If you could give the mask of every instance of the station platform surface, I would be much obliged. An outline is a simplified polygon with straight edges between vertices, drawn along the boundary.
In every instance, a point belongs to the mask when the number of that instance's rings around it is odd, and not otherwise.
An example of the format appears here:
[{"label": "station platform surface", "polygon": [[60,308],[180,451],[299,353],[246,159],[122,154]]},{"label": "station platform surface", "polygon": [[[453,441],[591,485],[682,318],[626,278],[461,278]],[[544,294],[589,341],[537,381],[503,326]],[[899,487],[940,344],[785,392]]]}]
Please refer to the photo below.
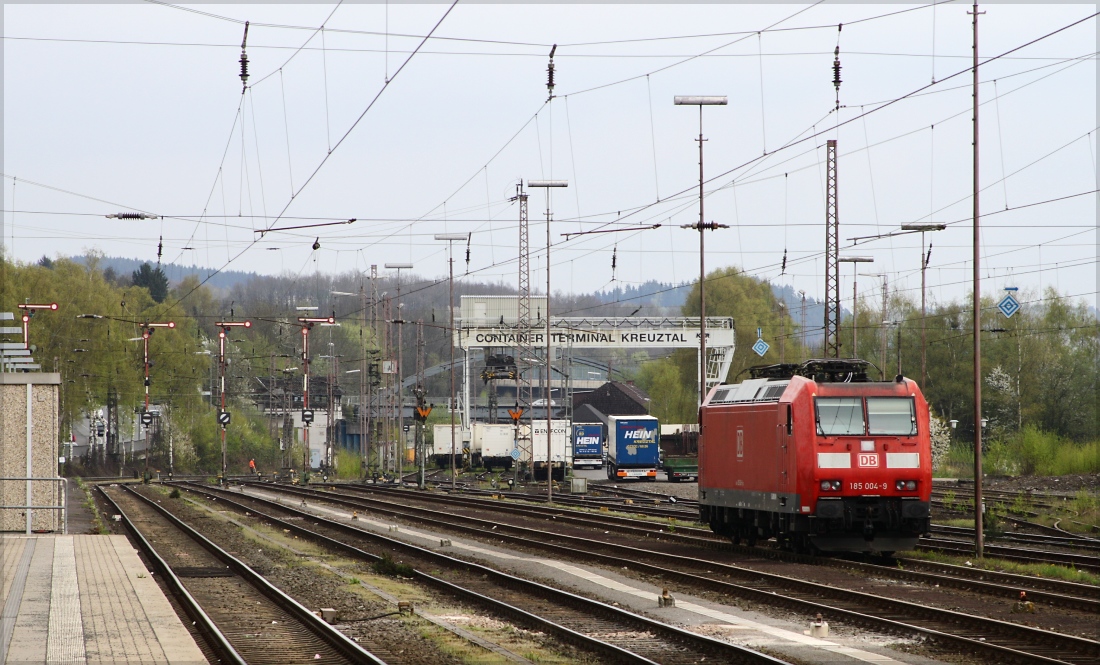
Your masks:
[{"label": "station platform surface", "polygon": [[125,535],[24,535],[6,534],[0,537],[3,609],[0,618],[0,664],[57,663],[80,665],[106,665],[110,663],[161,663],[177,665],[196,665],[208,662]]}]

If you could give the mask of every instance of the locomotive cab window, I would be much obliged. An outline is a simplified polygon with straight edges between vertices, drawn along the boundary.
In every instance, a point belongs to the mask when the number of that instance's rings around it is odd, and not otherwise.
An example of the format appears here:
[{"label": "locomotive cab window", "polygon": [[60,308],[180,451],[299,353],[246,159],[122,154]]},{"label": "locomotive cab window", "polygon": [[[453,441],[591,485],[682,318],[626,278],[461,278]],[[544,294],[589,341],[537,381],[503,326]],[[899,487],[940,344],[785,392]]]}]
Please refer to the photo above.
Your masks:
[{"label": "locomotive cab window", "polygon": [[911,436],[917,434],[914,400],[910,397],[866,397],[869,434],[874,435],[892,435]]},{"label": "locomotive cab window", "polygon": [[819,397],[815,399],[816,404],[817,430],[819,435],[864,435],[864,419],[862,399],[857,397]]}]

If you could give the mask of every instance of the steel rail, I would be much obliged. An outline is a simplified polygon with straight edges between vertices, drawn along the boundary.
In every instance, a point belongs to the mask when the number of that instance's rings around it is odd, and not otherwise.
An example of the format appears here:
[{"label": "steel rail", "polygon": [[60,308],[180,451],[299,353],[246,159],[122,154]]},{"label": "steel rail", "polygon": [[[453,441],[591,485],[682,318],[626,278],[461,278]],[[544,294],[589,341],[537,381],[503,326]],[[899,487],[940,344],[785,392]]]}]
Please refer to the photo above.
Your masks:
[{"label": "steel rail", "polygon": [[[1100,587],[1048,579],[940,564],[913,559],[895,559],[905,563],[908,569],[863,562],[841,557],[825,557],[791,553],[780,550],[734,545],[707,530],[690,527],[676,527],[675,533],[658,523],[617,516],[568,511],[537,506],[523,506],[463,495],[418,494],[412,498],[478,508],[587,526],[610,527],[621,533],[648,537],[653,536],[706,548],[743,553],[792,562],[860,570],[864,572],[900,579],[975,591],[1005,598],[1016,598],[1019,591],[1024,590],[1031,595],[1031,600],[1089,612],[1100,613]],[[348,484],[329,484],[323,486],[351,490],[360,493],[410,497],[409,491],[397,488]],[[944,570],[949,572],[929,573],[911,569],[920,566]]]},{"label": "steel rail", "polygon": [[[368,505],[388,502],[335,495],[298,488],[278,487],[295,495],[401,516],[415,521],[468,532],[470,523],[492,531],[493,537],[511,540],[518,545],[529,547],[535,546],[568,556],[582,555],[618,567],[625,564],[633,569],[751,598],[760,602],[775,604],[779,601],[803,611],[831,613],[859,623],[875,625],[893,631],[899,630],[953,643],[969,650],[1015,661],[1034,663],[1067,662],[963,636],[793,597],[669,569],[640,561],[622,559],[623,555],[641,555],[666,561],[673,560],[689,565],[700,563],[692,558],[561,534],[551,534],[554,538],[566,541],[570,545],[559,545],[537,541],[537,537],[546,535],[543,531],[460,515],[445,515],[467,524],[449,522],[440,518],[439,511],[403,506],[382,509]],[[880,607],[916,618],[969,627],[982,636],[994,631],[1007,639],[1018,639],[1023,635],[1032,648],[1054,641],[1075,646],[1075,652],[1092,657],[1100,656],[1100,642],[1034,629],[1021,624],[1005,622],[873,595],[706,560],[705,565],[733,575],[755,579],[804,594]],[[581,543],[595,545],[598,549],[578,549]],[[509,531],[518,535],[509,535],[501,531]],[[605,554],[608,549],[618,554]]]},{"label": "steel rail", "polygon": [[163,517],[225,564],[234,572],[341,654],[352,662],[370,665],[385,665],[385,662],[366,650],[349,637],[326,622],[296,600],[268,581],[246,564],[218,546],[160,505],[127,486],[120,487],[154,509]]},{"label": "steel rail", "polygon": [[[986,545],[985,551],[988,556],[1026,563],[1041,563],[1074,567],[1096,573],[1100,573],[1100,557],[1089,556],[1002,546]],[[924,551],[934,551],[969,556],[973,555],[973,548],[968,548],[969,542],[929,538],[922,538],[918,543],[917,549]]]},{"label": "steel rail", "polygon": [[[670,531],[659,523],[636,520],[631,518],[591,513],[567,514],[574,512],[535,506],[522,506],[466,496],[426,494],[416,494],[413,498],[429,501],[442,501],[458,505],[576,524],[581,526],[610,527],[619,532],[646,537],[652,536],[705,548],[736,552],[800,563],[854,569],[895,578],[975,591],[1006,598],[1015,598],[1021,589],[1033,595],[1031,600],[1100,614],[1100,588],[1054,580],[994,573],[989,571],[947,566],[954,569],[955,574],[929,573],[861,562],[843,558],[815,556],[732,544],[707,530],[690,527],[676,527],[676,531]],[[361,493],[409,497],[408,490],[385,487],[330,484],[326,487],[339,487]],[[1009,588],[973,577],[988,578],[992,577],[1014,586]],[[906,563],[912,566],[928,563],[906,558]]]},{"label": "steel rail", "polygon": [[[283,520],[240,504],[228,497],[243,497],[353,536],[382,543],[388,546],[447,565],[471,570],[494,579],[503,585],[521,588],[560,603],[574,606],[594,614],[610,615],[621,621],[635,624],[679,642],[691,644],[694,648],[718,653],[734,662],[780,665],[783,661],[750,649],[704,636],[601,602],[509,574],[487,566],[460,559],[313,514],[288,505],[257,496],[185,483],[186,489],[208,496],[217,496],[217,501],[231,505],[243,512],[247,511],[284,528],[358,557],[373,561],[381,558],[351,545],[307,529],[299,524]],[[622,662],[648,663],[652,661],[616,646],[588,636],[517,608],[414,569],[418,578],[490,606],[509,615],[532,621],[547,630]]]},{"label": "steel rail", "polygon": [[175,596],[211,649],[224,665],[248,665],[193,596],[186,588],[164,559],[160,556],[122,508],[101,487],[97,487],[101,495],[117,512],[121,517],[121,522],[130,533],[154,569]]}]

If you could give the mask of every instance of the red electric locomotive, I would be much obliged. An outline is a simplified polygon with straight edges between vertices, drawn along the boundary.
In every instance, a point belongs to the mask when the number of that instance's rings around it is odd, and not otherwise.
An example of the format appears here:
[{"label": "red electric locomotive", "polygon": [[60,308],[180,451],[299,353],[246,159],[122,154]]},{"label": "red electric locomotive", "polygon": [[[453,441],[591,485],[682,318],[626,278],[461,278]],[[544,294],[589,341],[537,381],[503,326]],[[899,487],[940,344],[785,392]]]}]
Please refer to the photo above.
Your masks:
[{"label": "red electric locomotive", "polygon": [[712,388],[700,410],[699,471],[700,519],[714,531],[739,543],[774,537],[785,547],[798,551],[843,551],[889,553],[912,548],[930,526],[931,458],[928,405],[915,382],[899,375],[891,382],[869,381],[866,361],[833,359],[751,368],[748,381]]}]

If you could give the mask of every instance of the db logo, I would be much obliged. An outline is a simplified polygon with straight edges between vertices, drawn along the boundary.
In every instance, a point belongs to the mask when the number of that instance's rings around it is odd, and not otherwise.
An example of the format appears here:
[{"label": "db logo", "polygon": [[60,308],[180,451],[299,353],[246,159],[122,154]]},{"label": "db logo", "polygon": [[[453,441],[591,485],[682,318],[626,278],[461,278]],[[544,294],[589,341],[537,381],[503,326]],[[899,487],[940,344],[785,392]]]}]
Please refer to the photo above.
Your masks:
[{"label": "db logo", "polygon": [[878,468],[878,458],[877,454],[871,453],[863,453],[858,455],[858,466],[862,468]]}]

